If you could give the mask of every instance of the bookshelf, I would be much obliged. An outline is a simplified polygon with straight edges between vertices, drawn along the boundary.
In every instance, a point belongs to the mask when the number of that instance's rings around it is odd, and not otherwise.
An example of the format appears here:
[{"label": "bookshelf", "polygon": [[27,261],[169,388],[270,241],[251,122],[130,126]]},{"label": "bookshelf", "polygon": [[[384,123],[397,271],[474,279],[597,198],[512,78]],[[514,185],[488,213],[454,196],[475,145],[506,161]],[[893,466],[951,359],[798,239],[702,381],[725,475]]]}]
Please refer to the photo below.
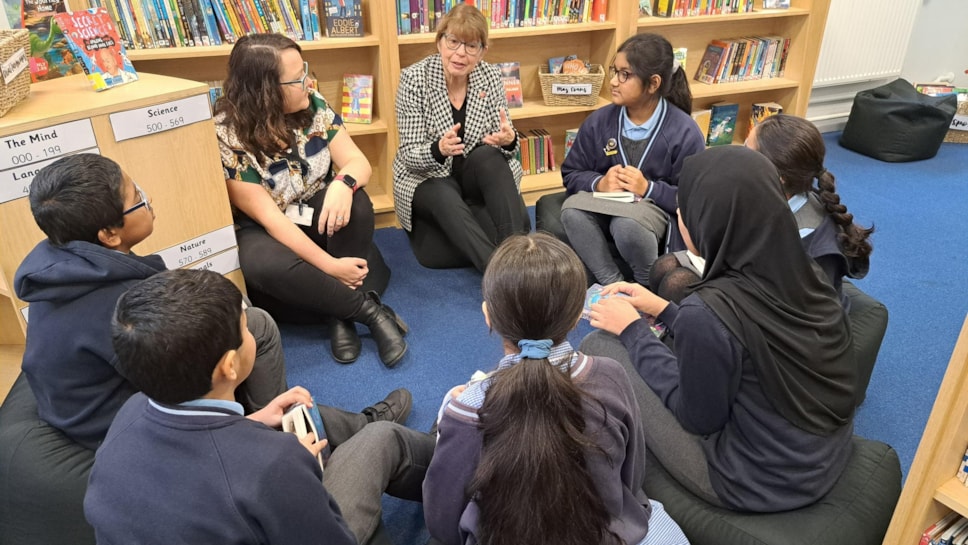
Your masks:
[{"label": "bookshelf", "polygon": [[[635,32],[655,32],[668,38],[674,47],[688,47],[687,75],[690,80],[709,40],[754,35],[782,35],[792,38],[785,78],[711,85],[692,82],[695,110],[723,100],[740,103],[740,116],[735,133],[739,143],[746,135],[750,103],[774,101],[783,105],[786,113],[802,115],[806,112],[830,0],[791,0],[791,8],[738,14],[678,18],[638,17],[638,0],[609,0],[605,22],[498,29],[490,30],[490,46],[484,58],[488,63],[519,61],[525,105],[510,112],[517,130],[546,129],[551,133],[558,165],[563,159],[565,130],[579,127],[589,113],[610,102],[607,80],[595,106],[547,107],[543,102],[536,70],[552,56],[574,53],[588,61],[608,67],[618,45]],[[374,125],[347,125],[348,130],[374,167],[368,191],[375,206],[378,227],[397,224],[393,210],[391,165],[398,144],[393,103],[401,69],[436,51],[433,33],[396,35],[396,2],[384,0],[363,0],[365,37],[357,38],[326,38],[311,42],[299,42],[326,98],[335,105],[342,73],[369,73],[374,75]],[[170,75],[201,81],[223,80],[231,45],[205,47],[137,50],[128,53],[138,71]],[[526,202],[532,205],[541,195],[562,189],[558,171],[525,177],[521,183]]]},{"label": "bookshelf", "polygon": [[[36,161],[41,151],[28,144],[37,135],[60,133],[53,145],[62,146],[54,156],[58,157],[74,151],[95,151],[116,161],[149,195],[157,217],[152,235],[133,249],[140,256],[172,248],[184,261],[221,270],[239,286],[243,287],[227,194],[217,158],[218,150],[211,117],[149,134],[118,141],[115,131],[119,126],[134,125],[131,121],[116,120],[115,115],[177,102],[184,112],[190,103],[207,105],[208,90],[204,84],[177,78],[142,73],[139,80],[102,93],[93,92],[85,76],[78,75],[32,84],[30,99],[17,106],[0,120],[0,138],[7,142],[14,140],[28,142],[21,154],[31,153]],[[12,288],[14,275],[22,260],[44,236],[34,222],[27,197],[20,186],[29,182],[20,174],[46,164],[36,162],[4,171],[8,176],[0,205],[0,367],[9,368],[6,348],[24,346],[26,327],[23,311],[28,305],[16,298]],[[180,247],[201,237],[206,238],[182,255]],[[5,166],[9,154],[0,154]]]},{"label": "bookshelf", "polygon": [[968,318],[966,318],[953,352],[900,497],[884,541],[884,545],[917,545],[924,530],[952,510],[968,518],[968,488],[955,477],[956,470],[968,444],[968,396],[963,395],[968,388]]}]

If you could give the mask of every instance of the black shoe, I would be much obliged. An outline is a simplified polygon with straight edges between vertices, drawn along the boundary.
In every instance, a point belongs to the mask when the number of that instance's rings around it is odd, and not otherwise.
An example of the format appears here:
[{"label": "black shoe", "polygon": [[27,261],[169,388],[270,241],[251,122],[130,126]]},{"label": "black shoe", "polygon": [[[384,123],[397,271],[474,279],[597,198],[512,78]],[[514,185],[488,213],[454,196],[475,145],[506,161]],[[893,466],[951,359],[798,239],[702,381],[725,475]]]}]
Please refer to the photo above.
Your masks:
[{"label": "black shoe", "polygon": [[361,341],[356,330],[355,323],[351,320],[345,320],[333,319],[330,324],[331,351],[334,359],[338,362],[343,364],[347,364],[355,362],[359,356],[361,351]]},{"label": "black shoe", "polygon": [[398,315],[389,307],[381,303],[379,295],[372,291],[366,294],[366,299],[360,310],[354,318],[368,327],[378,346],[379,357],[387,367],[392,368],[402,359],[408,349],[407,344],[403,337],[408,331],[408,327]]},{"label": "black shoe", "polygon": [[368,422],[385,421],[394,422],[400,424],[404,423],[411,412],[412,404],[412,396],[410,392],[404,388],[400,388],[391,392],[384,400],[366,408],[361,411],[366,417]]}]

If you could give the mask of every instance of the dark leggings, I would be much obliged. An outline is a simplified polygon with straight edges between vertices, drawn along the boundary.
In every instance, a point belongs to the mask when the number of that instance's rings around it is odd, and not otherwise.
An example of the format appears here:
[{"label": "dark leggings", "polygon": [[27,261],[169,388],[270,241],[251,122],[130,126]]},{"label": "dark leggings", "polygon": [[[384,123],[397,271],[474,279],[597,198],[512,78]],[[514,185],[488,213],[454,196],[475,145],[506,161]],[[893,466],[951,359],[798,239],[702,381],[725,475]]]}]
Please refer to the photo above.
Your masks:
[{"label": "dark leggings", "polygon": [[[351,289],[338,280],[305,261],[284,245],[273,238],[262,226],[247,218],[240,218],[237,236],[242,271],[253,302],[269,311],[276,319],[290,321],[304,321],[329,317],[347,319],[355,315],[363,304],[367,286],[357,290]],[[348,257],[366,258],[371,247],[374,230],[374,216],[372,203],[364,190],[357,191],[353,198],[350,222],[331,237],[318,234],[317,227],[326,188],[315,194],[306,204],[314,209],[312,226],[299,226],[311,240],[335,258]],[[371,269],[367,280],[375,273]]]},{"label": "dark leggings", "polygon": [[474,149],[464,161],[463,168],[449,177],[428,179],[418,186],[413,196],[412,207],[413,224],[409,237],[414,254],[421,265],[430,268],[446,268],[472,265],[482,272],[497,245],[510,235],[530,232],[530,219],[523,201],[515,185],[512,171],[501,151],[492,146],[482,145]]},{"label": "dark leggings", "polygon": [[693,270],[683,265],[679,260],[676,253],[669,253],[661,256],[654,262],[649,278],[649,287],[651,291],[660,297],[678,304],[690,292],[689,287],[700,280],[700,276]]}]

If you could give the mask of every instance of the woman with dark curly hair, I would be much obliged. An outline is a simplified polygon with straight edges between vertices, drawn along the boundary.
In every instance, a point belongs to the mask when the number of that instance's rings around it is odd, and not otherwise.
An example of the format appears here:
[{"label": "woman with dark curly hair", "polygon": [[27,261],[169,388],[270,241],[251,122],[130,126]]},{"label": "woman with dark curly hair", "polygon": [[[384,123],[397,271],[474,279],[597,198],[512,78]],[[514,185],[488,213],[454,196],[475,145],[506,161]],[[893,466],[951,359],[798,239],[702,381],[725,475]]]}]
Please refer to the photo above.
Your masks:
[{"label": "woman with dark curly hair", "polygon": [[362,347],[354,323],[366,324],[377,343],[381,360],[388,366],[396,365],[406,352],[406,325],[390,308],[382,304],[377,293],[385,288],[390,274],[372,243],[374,216],[372,204],[364,189],[371,175],[371,164],[351,139],[340,118],[313,87],[299,44],[279,34],[260,34],[239,38],[231,52],[223,97],[218,101],[215,120],[228,192],[235,216],[241,266],[254,301],[278,314],[330,318],[333,357],[342,364],[356,361]]}]

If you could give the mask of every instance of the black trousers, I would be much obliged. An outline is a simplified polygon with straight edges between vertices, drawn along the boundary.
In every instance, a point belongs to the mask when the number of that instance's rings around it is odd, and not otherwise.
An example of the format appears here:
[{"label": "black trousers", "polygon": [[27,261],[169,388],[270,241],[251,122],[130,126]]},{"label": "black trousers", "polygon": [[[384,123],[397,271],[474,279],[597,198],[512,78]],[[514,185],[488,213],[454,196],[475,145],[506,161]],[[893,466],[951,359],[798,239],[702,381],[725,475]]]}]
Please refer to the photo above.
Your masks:
[{"label": "black trousers", "polygon": [[522,198],[515,185],[512,171],[501,151],[492,146],[480,145],[465,158],[462,169],[449,177],[427,179],[416,188],[412,203],[412,228],[409,234],[410,244],[419,263],[427,268],[448,268],[472,265],[482,273],[496,246],[511,235],[528,233],[531,229],[530,220]]},{"label": "black trousers", "polygon": [[238,218],[239,228],[236,234],[239,247],[240,261],[250,298],[258,306],[266,310],[279,321],[318,322],[328,317],[347,319],[355,315],[363,304],[365,291],[374,290],[383,292],[389,279],[389,270],[373,244],[374,222],[373,206],[365,190],[358,190],[353,197],[350,222],[331,237],[316,232],[326,188],[315,194],[306,204],[314,208],[312,226],[299,226],[313,242],[334,257],[360,257],[368,260],[369,273],[361,288],[355,290],[303,260],[287,247],[273,238],[262,226],[247,218]]}]

